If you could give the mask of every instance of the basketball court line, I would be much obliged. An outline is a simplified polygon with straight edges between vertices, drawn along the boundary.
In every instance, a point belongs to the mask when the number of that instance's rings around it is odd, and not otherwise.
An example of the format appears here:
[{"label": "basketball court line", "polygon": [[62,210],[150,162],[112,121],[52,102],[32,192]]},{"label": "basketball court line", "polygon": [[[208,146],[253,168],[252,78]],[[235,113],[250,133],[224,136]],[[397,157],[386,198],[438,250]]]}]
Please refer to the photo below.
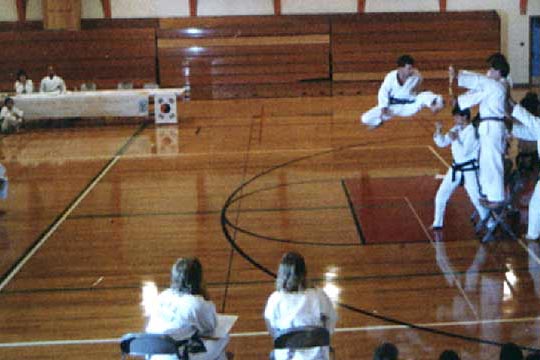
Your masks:
[{"label": "basketball court line", "polygon": [[[405,196],[404,198],[412,212],[425,234],[428,238],[435,251],[435,243],[433,238],[421,220],[421,219],[409,198]],[[481,319],[480,318],[477,312],[460,283],[453,272],[451,272],[452,279],[455,286],[456,286],[467,303],[467,304],[474,315],[476,319]],[[450,268],[449,266],[446,267]]]},{"label": "basketball court line", "polygon": [[[128,160],[135,159],[154,159],[179,157],[202,156],[210,156],[213,154],[209,152],[199,152],[187,153],[178,152],[180,153],[144,154],[124,154],[124,159]],[[281,149],[259,150],[250,150],[250,154],[271,154],[275,153],[279,154],[286,153],[308,153],[329,152],[333,150],[340,150],[332,147],[324,147],[322,148],[309,148]],[[78,161],[84,161],[107,160],[111,158],[103,154],[97,156],[79,156],[60,158],[26,158],[18,159],[18,161],[23,161],[23,164],[27,162],[42,162],[53,161],[57,163],[63,160]],[[405,145],[399,146],[395,145],[373,146],[364,146],[360,144],[356,146],[352,145],[347,147],[347,150],[356,148],[364,150],[389,149],[406,149],[424,148],[427,146],[423,145]],[[242,155],[246,152],[240,151],[226,151],[218,153],[221,155]]]},{"label": "basketball court line", "polygon": [[118,161],[128,146],[132,143],[135,138],[147,125],[143,124],[128,139],[120,148],[113,157],[106,165],[71,203],[60,215],[37,240],[24,255],[7,273],[0,283],[0,293],[30,259],[45,243],[67,218],[73,211],[85,198],[109,171]]},{"label": "basketball court line", "polygon": [[[0,343],[0,348],[34,347],[43,346],[56,346],[75,345],[98,344],[119,343],[120,338],[107,338],[103,339],[89,339],[67,340],[34,341],[22,342]],[[417,324],[418,326],[434,328],[438,328],[460,326],[477,326],[493,324],[524,323],[535,321],[540,321],[540,317],[524,317],[520,318],[500,319],[475,320],[471,321],[438,322]],[[372,326],[352,327],[336,328],[335,333],[347,333],[366,332],[392,330],[412,330],[408,325],[373,325]],[[229,337],[240,338],[270,336],[267,331],[255,331],[253,332],[245,332],[231,333]]]}]

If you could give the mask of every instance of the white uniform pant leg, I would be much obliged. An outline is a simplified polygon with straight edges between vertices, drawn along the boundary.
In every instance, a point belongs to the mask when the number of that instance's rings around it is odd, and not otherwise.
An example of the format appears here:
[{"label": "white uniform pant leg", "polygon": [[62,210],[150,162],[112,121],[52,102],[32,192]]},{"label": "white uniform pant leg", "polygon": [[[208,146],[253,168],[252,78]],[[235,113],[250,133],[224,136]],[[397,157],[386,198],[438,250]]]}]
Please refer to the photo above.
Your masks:
[{"label": "white uniform pant leg", "polygon": [[540,182],[537,182],[530,200],[528,210],[528,226],[527,237],[535,239],[540,237]]},{"label": "white uniform pant leg", "polygon": [[382,113],[382,108],[377,106],[378,107],[374,107],[365,113],[361,116],[361,122],[366,125],[371,126],[376,126],[380,125],[383,121],[387,121],[392,117],[390,116],[383,116]]},{"label": "white uniform pant leg", "polygon": [[497,121],[483,121],[479,127],[480,144],[479,167],[479,181],[481,194],[486,196],[488,201],[497,202],[501,202],[505,200],[504,181],[504,166],[503,162],[504,148],[504,139],[505,127],[504,123]]},{"label": "white uniform pant leg", "polygon": [[[480,193],[478,183],[477,175],[475,171],[467,171],[463,173],[465,182],[464,181],[464,186],[467,193],[481,220],[485,219],[489,214],[489,210],[480,204]],[[489,221],[492,222],[492,220]]]},{"label": "white uniform pant leg", "polygon": [[1,131],[5,133],[6,132],[10,132],[16,130],[20,127],[20,122],[16,117],[12,116],[5,116],[2,122]]},{"label": "white uniform pant leg", "polygon": [[452,182],[452,168],[449,168],[443,180],[440,185],[435,198],[434,220],[432,226],[435,227],[442,227],[443,225],[446,206],[447,203],[452,194],[459,185],[461,173],[459,172],[456,173],[456,179]]}]

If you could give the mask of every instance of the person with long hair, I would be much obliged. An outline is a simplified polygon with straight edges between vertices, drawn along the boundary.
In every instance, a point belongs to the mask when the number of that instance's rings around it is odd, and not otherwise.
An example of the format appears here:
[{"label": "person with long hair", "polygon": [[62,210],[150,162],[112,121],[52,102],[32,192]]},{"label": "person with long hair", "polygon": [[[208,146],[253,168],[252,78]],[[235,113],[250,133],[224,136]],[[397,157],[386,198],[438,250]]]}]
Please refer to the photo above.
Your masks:
[{"label": "person with long hair", "polygon": [[[229,341],[229,337],[217,338],[209,338],[217,326],[216,308],[214,304],[208,300],[203,274],[202,264],[195,258],[179,258],[171,268],[171,287],[160,293],[150,311],[150,318],[145,332],[151,333],[168,334],[179,340],[188,338],[197,332],[202,338],[207,352],[190,354],[190,359],[199,360],[227,360],[225,349]],[[153,356],[153,359],[176,359],[176,356],[160,356]]]},{"label": "person with long hair", "polygon": [[[337,316],[330,299],[322,289],[309,287],[306,277],[307,271],[304,259],[301,255],[295,252],[287,252],[281,259],[276,280],[276,290],[270,296],[265,307],[264,316],[268,330],[272,336],[276,336],[280,331],[293,328],[307,326],[320,326],[325,327],[332,333],[335,328]],[[318,347],[309,349],[295,350],[293,359],[329,359],[329,347]],[[289,359],[288,349],[275,349],[274,354],[275,360]]]}]

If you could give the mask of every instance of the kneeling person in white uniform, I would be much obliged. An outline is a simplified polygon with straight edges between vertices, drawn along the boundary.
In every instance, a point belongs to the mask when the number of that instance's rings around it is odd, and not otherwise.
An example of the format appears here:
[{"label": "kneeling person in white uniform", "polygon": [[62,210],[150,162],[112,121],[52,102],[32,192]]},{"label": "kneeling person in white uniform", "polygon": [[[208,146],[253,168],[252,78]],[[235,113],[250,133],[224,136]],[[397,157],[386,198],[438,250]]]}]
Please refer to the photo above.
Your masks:
[{"label": "kneeling person in white uniform", "polygon": [[[229,336],[215,339],[204,338],[212,335],[217,325],[216,309],[214,304],[208,300],[203,278],[202,267],[198,259],[194,258],[180,258],[173,266],[171,272],[171,287],[160,293],[150,312],[150,318],[145,331],[149,333],[168,334],[178,340],[187,339],[197,332],[203,339],[206,351],[189,355],[190,359],[199,360],[226,360],[226,354],[225,349],[229,341]],[[151,359],[165,359],[170,360],[177,359],[177,356],[159,355]]]},{"label": "kneeling person in white uniform", "polygon": [[471,121],[470,109],[461,110],[456,104],[452,110],[455,126],[451,128],[449,132],[444,135],[441,132],[442,125],[438,122],[434,136],[434,141],[438,147],[446,147],[450,145],[453,158],[452,166],[448,170],[437,192],[435,199],[435,205],[434,220],[432,226],[433,230],[442,229],[444,221],[444,216],[447,202],[457,187],[463,185],[469,197],[481,219],[485,219],[488,215],[488,210],[480,204],[480,194],[477,176],[478,165],[477,160],[479,154],[480,144],[476,131]]},{"label": "kneeling person in white uniform", "polygon": [[1,124],[0,129],[2,133],[7,133],[18,132],[24,121],[23,118],[23,111],[22,111],[14,106],[14,101],[11,97],[6,98],[3,106],[0,112],[0,122]]},{"label": "kneeling person in white uniform", "polygon": [[363,124],[368,125],[374,128],[396,116],[404,117],[408,117],[415,114],[425,107],[429,108],[434,112],[440,111],[444,106],[444,102],[442,96],[429,91],[422,92],[417,94],[418,89],[422,81],[422,78],[418,70],[414,68],[414,59],[408,55],[401,55],[397,61],[398,68],[387,74],[378,92],[378,105],[362,115],[361,120]]},{"label": "kneeling person in white uniform", "polygon": [[62,93],[66,93],[66,86],[64,80],[60,77],[56,75],[55,71],[53,66],[48,66],[48,75],[41,80],[40,88],[40,92],[45,93],[55,92]]}]

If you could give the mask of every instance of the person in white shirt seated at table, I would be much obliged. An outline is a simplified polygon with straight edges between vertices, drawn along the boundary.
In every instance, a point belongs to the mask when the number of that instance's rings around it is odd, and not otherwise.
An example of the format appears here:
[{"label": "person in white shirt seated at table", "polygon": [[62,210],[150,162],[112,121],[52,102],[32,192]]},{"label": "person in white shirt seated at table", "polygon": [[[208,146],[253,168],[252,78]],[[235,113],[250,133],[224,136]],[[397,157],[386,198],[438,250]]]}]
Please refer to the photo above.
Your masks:
[{"label": "person in white shirt seated at table", "polygon": [[33,93],[34,87],[33,89],[33,84],[32,80],[28,78],[26,72],[22,69],[17,72],[17,79],[14,86],[17,95],[24,94],[29,94]]},{"label": "person in white shirt seated at table", "polygon": [[18,132],[20,128],[24,123],[23,116],[23,111],[22,111],[14,106],[14,100],[8,96],[4,101],[4,105],[0,112],[0,129],[2,133],[7,133]]},{"label": "person in white shirt seated at table", "polygon": [[53,66],[48,66],[48,75],[41,80],[40,92],[45,93],[55,92],[64,93],[66,92],[66,86],[64,80],[60,77],[56,75],[55,71]]},{"label": "person in white shirt seated at table", "polygon": [[[229,341],[229,337],[217,338],[210,338],[217,325],[217,317],[215,305],[209,301],[205,285],[202,266],[197,258],[179,258],[173,266],[171,272],[171,286],[159,294],[149,313],[150,317],[146,329],[146,333],[168,334],[178,340],[189,338],[196,332],[202,337],[206,351],[189,355],[190,359],[197,360],[226,360],[228,356],[225,349]],[[162,355],[152,356],[152,360],[161,359],[173,360],[178,358],[176,356]]]},{"label": "person in white shirt seated at table", "polygon": [[[325,327],[330,333],[334,332],[337,316],[331,301],[322,288],[309,287],[306,280],[307,271],[304,259],[298,252],[287,252],[281,259],[276,280],[276,290],[269,296],[264,312],[264,316],[268,331],[274,338],[284,331],[289,329],[307,326]],[[295,350],[290,358],[288,349],[275,349],[273,355],[275,360],[284,360],[288,359],[299,360],[328,360],[330,356],[328,347],[315,347]]]}]

